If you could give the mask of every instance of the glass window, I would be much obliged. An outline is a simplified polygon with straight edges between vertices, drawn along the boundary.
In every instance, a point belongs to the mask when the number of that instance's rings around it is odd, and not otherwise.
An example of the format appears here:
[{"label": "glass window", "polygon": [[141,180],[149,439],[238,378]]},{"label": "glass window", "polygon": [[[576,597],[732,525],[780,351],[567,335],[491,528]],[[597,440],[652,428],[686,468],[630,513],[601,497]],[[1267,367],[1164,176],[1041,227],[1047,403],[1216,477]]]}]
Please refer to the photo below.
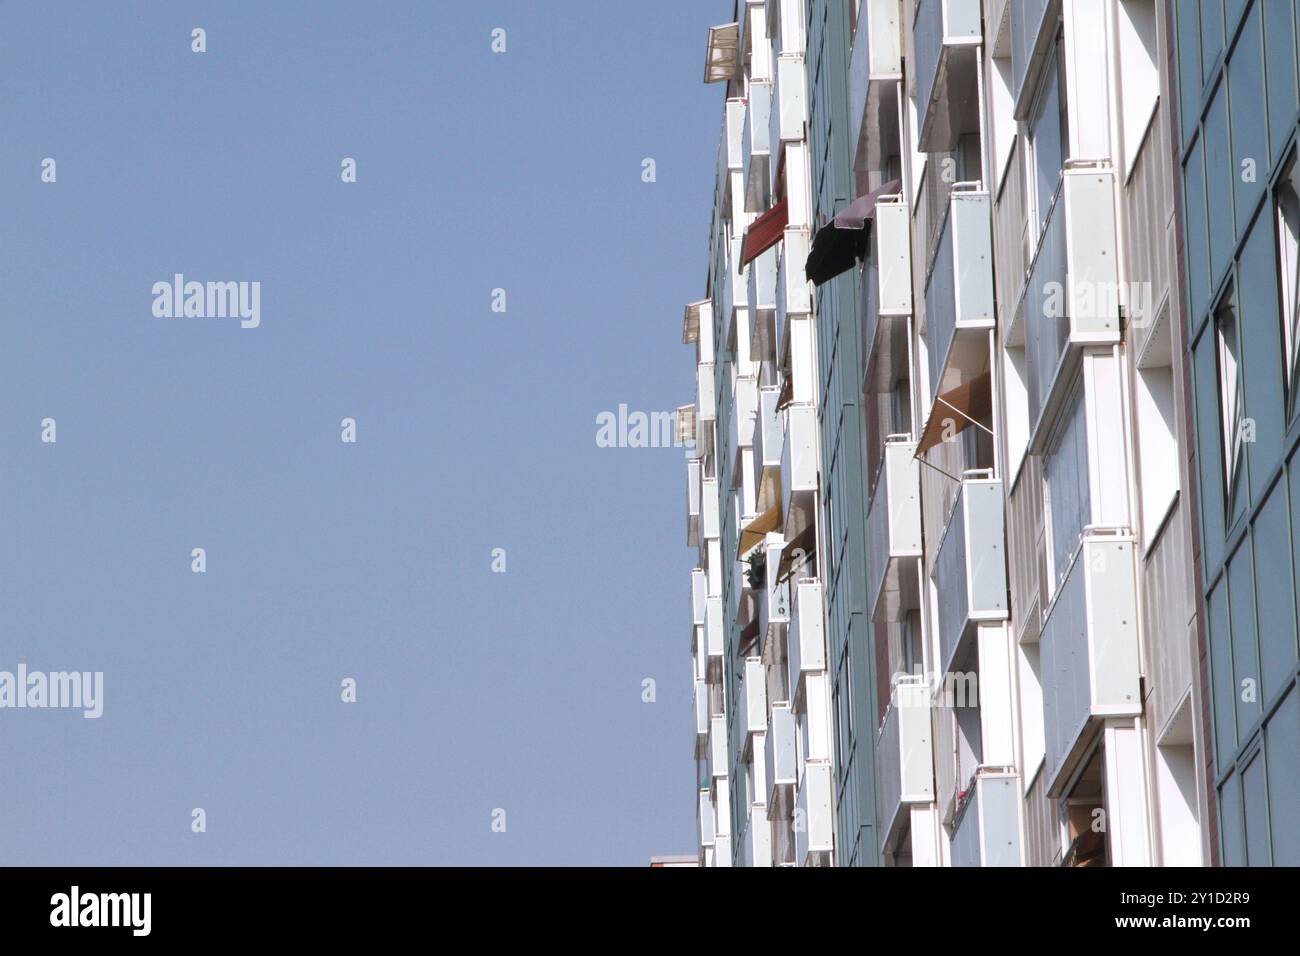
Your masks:
[{"label": "glass window", "polygon": [[1235,774],[1226,780],[1220,789],[1221,836],[1223,851],[1222,864],[1228,866],[1247,866],[1241,789],[1239,777]]},{"label": "glass window", "polygon": [[1230,289],[1214,315],[1218,355],[1220,422],[1226,496],[1230,503],[1234,496],[1240,469],[1244,419],[1239,333],[1234,291]]},{"label": "glass window", "polygon": [[1211,268],[1210,286],[1215,289],[1230,265],[1237,235],[1234,225],[1233,203],[1234,185],[1238,178],[1229,147],[1228,98],[1224,86],[1220,83],[1207,113],[1204,127],[1205,143],[1205,165],[1210,233]]},{"label": "glass window", "polygon": [[1216,65],[1224,45],[1224,28],[1222,0],[1200,0],[1200,26],[1202,53],[1201,58],[1202,71],[1201,78],[1203,84],[1209,81],[1211,72]]},{"label": "glass window", "polygon": [[1059,584],[1067,569],[1083,531],[1091,519],[1087,422],[1082,390],[1076,388],[1068,418],[1062,428],[1055,447],[1045,458],[1044,466],[1047,485],[1054,583]]},{"label": "glass window", "polygon": [[1273,864],[1277,866],[1300,866],[1300,841],[1295,837],[1300,831],[1300,802],[1295,799],[1295,782],[1300,779],[1300,691],[1294,688],[1269,720],[1266,730],[1266,754],[1273,840]]},{"label": "glass window", "polygon": [[1225,580],[1221,578],[1207,598],[1207,612],[1209,620],[1209,636],[1214,724],[1215,730],[1215,750],[1221,766],[1230,760],[1237,750],[1236,716],[1234,703],[1235,697],[1227,603],[1227,588]]},{"label": "glass window", "polygon": [[1269,866],[1271,862],[1269,828],[1269,812],[1264,775],[1265,757],[1257,754],[1240,772],[1244,801],[1244,815],[1246,835],[1247,864],[1251,866]]},{"label": "glass window", "polygon": [[1263,0],[1264,34],[1268,92],[1268,113],[1272,156],[1277,157],[1285,147],[1293,130],[1297,104],[1295,46],[1293,24],[1294,0]]},{"label": "glass window", "polygon": [[1034,201],[1039,232],[1048,216],[1057,187],[1066,151],[1062,131],[1066,129],[1065,104],[1061,97],[1062,77],[1059,49],[1052,62],[1044,72],[1043,87],[1039,94],[1037,105],[1029,130],[1033,158],[1034,180],[1030,187]]},{"label": "glass window", "polygon": [[1300,318],[1300,187],[1297,180],[1298,167],[1294,156],[1276,189],[1275,210],[1277,230],[1277,248],[1284,349],[1283,356],[1288,394],[1292,393],[1296,370],[1297,350],[1300,340],[1297,330],[1297,323]]},{"label": "glass window", "polygon": [[1194,3],[1174,3],[1173,8],[1177,18],[1177,44],[1179,79],[1179,100],[1181,112],[1183,142],[1192,137],[1198,126],[1202,87],[1199,9]]},{"label": "glass window", "polygon": [[1228,79],[1231,109],[1231,129],[1233,156],[1233,182],[1236,201],[1238,237],[1245,232],[1258,201],[1266,187],[1270,167],[1267,132],[1267,111],[1259,108],[1265,101],[1264,75],[1259,8],[1256,4],[1243,28],[1232,54],[1228,67]]},{"label": "glass window", "polygon": [[1255,580],[1250,549],[1243,545],[1231,558],[1228,568],[1228,579],[1233,667],[1233,689],[1239,738],[1245,739],[1261,715],[1259,665],[1255,608]]},{"label": "glass window", "polygon": [[1297,663],[1292,556],[1286,485],[1278,482],[1253,522],[1253,546],[1256,568],[1268,569],[1259,574],[1256,585],[1261,664],[1260,700],[1270,703],[1292,679]]},{"label": "glass window", "polygon": [[1196,329],[1208,305],[1211,278],[1209,264],[1207,214],[1203,150],[1204,142],[1203,136],[1195,144],[1189,154],[1184,171],[1185,189],[1184,204],[1186,225],[1187,267],[1191,309],[1190,314],[1191,327]]}]

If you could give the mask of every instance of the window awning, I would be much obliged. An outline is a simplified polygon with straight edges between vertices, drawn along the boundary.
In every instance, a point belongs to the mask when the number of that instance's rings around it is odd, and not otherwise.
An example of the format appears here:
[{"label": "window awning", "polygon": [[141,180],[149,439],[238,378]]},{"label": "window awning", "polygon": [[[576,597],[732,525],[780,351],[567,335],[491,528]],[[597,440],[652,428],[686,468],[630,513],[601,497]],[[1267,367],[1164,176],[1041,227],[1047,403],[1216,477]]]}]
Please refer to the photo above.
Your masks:
[{"label": "window awning", "polygon": [[724,82],[735,78],[739,71],[739,22],[734,22],[709,28],[704,77],[704,83]]},{"label": "window awning", "polygon": [[742,268],[782,240],[788,220],[787,200],[781,199],[767,211],[754,220],[750,225],[743,238],[740,260]]},{"label": "window awning", "polygon": [[689,344],[697,342],[699,337],[701,314],[701,308],[710,300],[702,300],[688,304],[685,308],[683,323],[683,344]]},{"label": "window awning", "polygon": [[914,455],[920,456],[945,439],[952,437],[974,424],[990,416],[992,411],[991,379],[989,372],[984,372],[973,379],[937,397]]},{"label": "window awning", "polygon": [[800,532],[791,540],[786,543],[782,551],[777,573],[778,582],[785,580],[793,573],[796,556],[810,560],[815,554],[816,540],[814,523],[810,523],[804,530]]},{"label": "window awning", "polygon": [[793,392],[793,378],[791,374],[784,374],[784,380],[781,390],[778,395],[777,406],[777,411],[782,411],[792,404],[794,399]]},{"label": "window awning", "polygon": [[852,268],[866,253],[869,234],[866,224],[873,219],[877,202],[880,197],[897,193],[900,188],[900,180],[893,180],[856,199],[815,232],[805,270],[807,279],[815,284],[820,285]]},{"label": "window awning", "polygon": [[780,530],[782,523],[781,505],[778,503],[767,510],[748,525],[743,528],[740,538],[739,555],[744,555],[764,540],[767,533]]}]

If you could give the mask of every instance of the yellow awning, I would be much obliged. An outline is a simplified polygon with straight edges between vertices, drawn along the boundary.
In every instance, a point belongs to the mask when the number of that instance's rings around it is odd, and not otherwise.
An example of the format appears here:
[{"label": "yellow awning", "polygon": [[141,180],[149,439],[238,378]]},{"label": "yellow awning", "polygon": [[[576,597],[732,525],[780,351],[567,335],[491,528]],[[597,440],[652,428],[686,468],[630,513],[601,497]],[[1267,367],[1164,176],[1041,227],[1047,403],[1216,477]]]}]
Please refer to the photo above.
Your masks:
[{"label": "yellow awning", "polygon": [[748,525],[742,530],[740,539],[739,554],[743,555],[759,544],[764,540],[767,533],[779,530],[782,525],[782,516],[779,502],[767,510]]}]

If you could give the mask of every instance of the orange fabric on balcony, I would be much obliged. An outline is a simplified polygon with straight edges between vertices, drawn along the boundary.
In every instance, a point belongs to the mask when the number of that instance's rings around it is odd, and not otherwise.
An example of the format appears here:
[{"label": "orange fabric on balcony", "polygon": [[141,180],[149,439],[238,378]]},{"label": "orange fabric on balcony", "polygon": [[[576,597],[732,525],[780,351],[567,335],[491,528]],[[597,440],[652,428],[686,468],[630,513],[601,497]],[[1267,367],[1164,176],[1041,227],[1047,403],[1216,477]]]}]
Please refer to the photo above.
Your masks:
[{"label": "orange fabric on balcony", "polygon": [[746,232],[742,244],[740,266],[744,266],[781,241],[788,221],[787,203],[785,199],[781,199],[766,212],[753,221]]}]

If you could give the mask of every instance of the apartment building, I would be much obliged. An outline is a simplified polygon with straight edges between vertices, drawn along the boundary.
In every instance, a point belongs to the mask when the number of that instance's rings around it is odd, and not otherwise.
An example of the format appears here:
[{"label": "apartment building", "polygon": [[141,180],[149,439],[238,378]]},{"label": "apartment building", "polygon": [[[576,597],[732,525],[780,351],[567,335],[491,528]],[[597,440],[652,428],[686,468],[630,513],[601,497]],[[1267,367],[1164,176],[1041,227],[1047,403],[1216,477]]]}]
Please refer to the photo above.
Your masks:
[{"label": "apartment building", "polygon": [[[691,584],[700,860],[703,865],[1092,866],[1294,861],[1300,832],[1279,788],[1298,779],[1294,549],[1286,459],[1300,438],[1288,409],[1294,333],[1297,234],[1291,138],[1297,113],[1293,4],[1089,0],[740,0],[733,22],[709,30],[704,80],[725,87],[705,298],[686,307],[684,341],[695,344],[698,396],[680,415],[698,442],[688,468],[688,540],[699,556]],[[1250,137],[1237,148],[1231,103],[1250,103]],[[1233,193],[1240,160],[1257,157],[1258,180]],[[1257,377],[1253,367],[1279,353],[1289,361]],[[1265,225],[1251,250],[1249,217]]]},{"label": "apartment building", "polygon": [[1198,489],[1195,585],[1204,601],[1203,637],[1209,690],[1204,732],[1215,813],[1213,845],[1225,865],[1300,865],[1300,808],[1293,792],[1300,777],[1300,703],[1294,578],[1300,537],[1300,462],[1294,457],[1300,437],[1296,396],[1300,205],[1296,152],[1297,90],[1296,84],[1297,12],[1294,2],[1258,1],[1171,5],[1176,112],[1173,151],[1182,183],[1179,238],[1187,296],[1178,320],[1192,425],[1190,455]]}]

